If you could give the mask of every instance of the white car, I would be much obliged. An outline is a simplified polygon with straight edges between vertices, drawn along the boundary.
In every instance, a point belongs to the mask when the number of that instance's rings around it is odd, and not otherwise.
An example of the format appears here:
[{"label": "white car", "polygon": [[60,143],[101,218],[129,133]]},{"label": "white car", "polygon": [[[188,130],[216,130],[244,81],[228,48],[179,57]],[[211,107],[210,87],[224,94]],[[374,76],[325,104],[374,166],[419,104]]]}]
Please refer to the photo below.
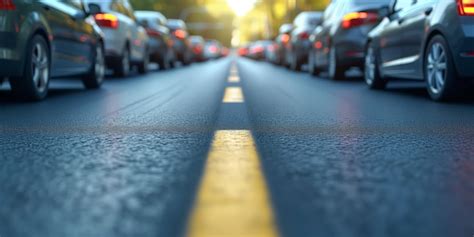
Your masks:
[{"label": "white car", "polygon": [[124,77],[128,75],[133,66],[137,66],[139,73],[145,74],[147,71],[149,60],[148,47],[148,36],[145,29],[139,23],[135,18],[134,11],[128,0],[87,0],[88,3],[97,4],[100,8],[99,13],[94,16],[97,23],[101,28],[105,36],[105,50],[107,66],[113,70],[116,76]]}]

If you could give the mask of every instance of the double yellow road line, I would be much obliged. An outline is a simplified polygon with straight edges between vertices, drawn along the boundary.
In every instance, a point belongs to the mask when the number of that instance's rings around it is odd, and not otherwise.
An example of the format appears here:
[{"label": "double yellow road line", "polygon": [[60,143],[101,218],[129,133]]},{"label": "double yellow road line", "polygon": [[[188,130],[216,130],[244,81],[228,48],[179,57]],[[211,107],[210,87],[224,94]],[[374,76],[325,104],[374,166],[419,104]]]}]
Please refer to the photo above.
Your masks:
[{"label": "double yellow road line", "polygon": [[[189,223],[188,232],[188,237],[278,237],[267,187],[254,140],[250,131],[246,130],[220,130],[215,132],[211,149],[208,155],[206,167],[193,212]],[[244,103],[244,98],[241,87],[227,87],[222,103]],[[229,83],[236,83],[241,82],[234,64],[229,79]]]}]

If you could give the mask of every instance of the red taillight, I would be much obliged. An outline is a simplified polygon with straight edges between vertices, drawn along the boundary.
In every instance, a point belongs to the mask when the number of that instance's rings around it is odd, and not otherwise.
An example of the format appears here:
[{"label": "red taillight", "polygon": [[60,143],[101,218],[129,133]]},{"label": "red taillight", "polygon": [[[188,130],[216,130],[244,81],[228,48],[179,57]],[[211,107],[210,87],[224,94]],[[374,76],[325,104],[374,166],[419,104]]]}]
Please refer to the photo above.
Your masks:
[{"label": "red taillight", "polygon": [[202,47],[198,45],[199,46],[194,46],[193,49],[194,53],[198,54],[202,53]]},{"label": "red taillight", "polygon": [[290,40],[290,36],[287,34],[283,34],[281,39],[284,44],[288,43]]},{"label": "red taillight", "polygon": [[176,30],[174,33],[175,37],[179,38],[180,39],[185,39],[187,35],[187,33],[183,30]]},{"label": "red taillight", "polygon": [[316,41],[314,44],[314,48],[319,49],[320,49],[324,46],[323,45],[321,41]]},{"label": "red taillight", "polygon": [[256,47],[252,48],[251,53],[260,53],[264,52],[264,47],[262,46],[254,46]]},{"label": "red taillight", "polygon": [[209,47],[209,51],[212,53],[217,53],[218,51],[218,50],[217,46],[213,45]]},{"label": "red taillight", "polygon": [[0,10],[16,10],[16,7],[14,3],[13,4],[13,0],[0,0]]},{"label": "red taillight", "polygon": [[118,19],[115,15],[111,14],[104,13],[100,13],[95,15],[95,19],[98,25],[102,27],[117,29],[119,25],[119,23]]},{"label": "red taillight", "polygon": [[157,31],[152,29],[146,29],[147,34],[150,36],[157,37],[161,36],[160,32]]},{"label": "red taillight", "polygon": [[465,16],[474,16],[474,0],[458,0],[458,6],[459,14]]},{"label": "red taillight", "polygon": [[378,22],[378,16],[376,13],[366,12],[354,12],[348,14],[344,16],[342,23],[343,28],[347,29],[367,24],[374,24]]},{"label": "red taillight", "polygon": [[238,50],[238,54],[241,56],[246,56],[248,53],[248,49],[246,48],[241,48]]},{"label": "red taillight", "polygon": [[310,34],[306,32],[303,32],[299,34],[298,37],[303,40],[309,39],[310,35]]}]

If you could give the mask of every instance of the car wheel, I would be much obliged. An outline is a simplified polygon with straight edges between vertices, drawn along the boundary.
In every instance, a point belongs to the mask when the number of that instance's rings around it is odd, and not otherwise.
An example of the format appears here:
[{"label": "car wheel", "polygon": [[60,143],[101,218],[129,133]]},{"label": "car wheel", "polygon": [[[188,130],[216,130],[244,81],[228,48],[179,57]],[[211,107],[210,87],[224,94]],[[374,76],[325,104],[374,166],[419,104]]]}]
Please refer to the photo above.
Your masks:
[{"label": "car wheel", "polygon": [[114,74],[119,77],[125,77],[129,75],[131,67],[130,58],[130,51],[128,47],[126,47],[123,51],[123,53],[119,63],[114,67]]},{"label": "car wheel", "polygon": [[316,62],[316,58],[315,53],[314,51],[310,51],[308,61],[309,61],[308,63],[309,69],[309,73],[314,76],[319,76],[321,72],[321,70],[317,67]]},{"label": "car wheel", "polygon": [[105,58],[102,44],[98,44],[96,47],[95,54],[95,58],[91,69],[89,73],[83,77],[83,82],[84,86],[88,89],[95,89],[100,88],[104,80],[105,74]]},{"label": "car wheel", "polygon": [[144,54],[144,58],[141,60],[143,61],[138,64],[138,72],[141,74],[145,74],[149,71],[148,70],[150,58],[148,51],[149,50],[145,50]]},{"label": "car wheel", "polygon": [[50,76],[50,68],[51,62],[50,57],[51,53],[48,45],[45,39],[39,35],[35,35],[27,47],[27,52],[23,77],[10,78],[10,83],[14,94],[29,100],[36,100],[36,101],[44,99],[47,95],[49,86]]},{"label": "car wheel", "polygon": [[370,89],[384,89],[386,86],[388,81],[384,78],[381,75],[379,70],[377,57],[374,49],[372,43],[370,43],[367,48],[365,60],[364,75],[365,80]]},{"label": "car wheel", "polygon": [[428,91],[432,99],[436,101],[444,101],[455,98],[460,94],[462,87],[462,81],[457,77],[451,52],[445,39],[441,36],[434,36],[429,43],[424,58],[424,74]]},{"label": "car wheel", "polygon": [[346,69],[341,66],[338,58],[337,57],[337,52],[335,47],[331,47],[330,51],[329,60],[328,71],[330,79],[335,80],[341,80],[345,79],[345,73]]}]

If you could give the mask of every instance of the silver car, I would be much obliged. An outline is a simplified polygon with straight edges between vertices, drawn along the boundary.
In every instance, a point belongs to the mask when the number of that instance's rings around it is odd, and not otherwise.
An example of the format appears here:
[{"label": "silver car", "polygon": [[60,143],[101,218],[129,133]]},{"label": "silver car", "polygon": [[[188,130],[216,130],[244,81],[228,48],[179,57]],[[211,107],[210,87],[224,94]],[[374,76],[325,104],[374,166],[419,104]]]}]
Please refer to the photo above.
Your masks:
[{"label": "silver car", "polygon": [[107,66],[113,70],[116,76],[124,77],[128,75],[132,66],[137,66],[139,73],[145,74],[147,71],[149,61],[148,50],[148,37],[146,31],[137,21],[134,14],[134,10],[128,0],[88,0],[88,3],[93,3],[101,6],[100,13],[95,15],[95,19],[97,23],[101,28],[105,35],[105,49]]}]

